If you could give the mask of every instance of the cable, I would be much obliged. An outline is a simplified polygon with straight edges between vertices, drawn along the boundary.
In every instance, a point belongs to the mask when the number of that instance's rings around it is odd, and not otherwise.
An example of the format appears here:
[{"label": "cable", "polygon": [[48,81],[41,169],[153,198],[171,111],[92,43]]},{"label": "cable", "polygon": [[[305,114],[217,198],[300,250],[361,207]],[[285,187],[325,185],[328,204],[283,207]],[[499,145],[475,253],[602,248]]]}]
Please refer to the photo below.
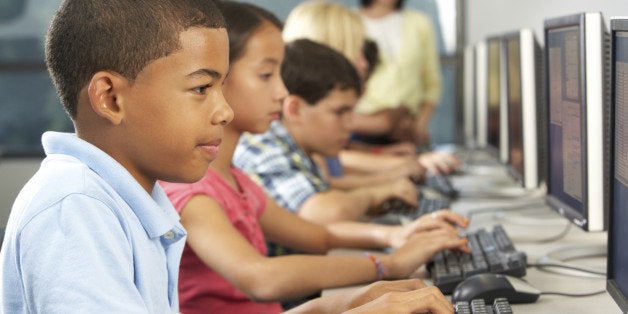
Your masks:
[{"label": "cable", "polygon": [[541,295],[556,295],[570,297],[585,297],[597,295],[601,294],[606,293],[606,290],[599,290],[601,291],[589,292],[591,293],[578,294],[574,294],[559,292],[547,291],[549,292],[541,292]]},{"label": "cable", "polygon": [[601,271],[593,269],[590,269],[564,264],[551,263],[533,264],[528,263],[527,266],[528,268],[533,267],[541,268],[548,267],[555,267],[568,269],[583,272],[602,276],[606,276],[606,272]]},{"label": "cable", "polygon": [[509,180],[501,181],[492,182],[491,186],[485,187],[474,187],[476,188],[467,187],[459,189],[459,198],[476,199],[511,200],[532,199],[544,197],[546,194],[546,186],[541,186],[531,189],[525,189]]},{"label": "cable", "polygon": [[470,218],[474,215],[478,214],[496,212],[504,212],[524,210],[534,208],[545,205],[545,203],[535,202],[537,203],[530,203],[529,201],[524,203],[517,203],[506,205],[501,205],[489,207],[484,207],[471,210],[466,214]]},{"label": "cable", "polygon": [[531,240],[528,242],[539,243],[548,243],[552,242],[557,241],[565,237],[569,232],[572,226],[571,223],[567,223],[564,229],[559,233],[557,235],[548,237],[544,239],[538,239],[533,241]]},{"label": "cable", "polygon": [[[548,243],[557,241],[563,238],[568,234],[571,229],[572,225],[568,220],[562,218],[553,220],[541,217],[533,217],[519,216],[513,217],[512,215],[508,216],[503,215],[499,216],[495,215],[494,219],[502,223],[506,223],[514,225],[527,226],[550,226],[555,227],[562,225],[563,227],[559,233],[545,238],[535,239],[518,240],[518,242],[544,243]],[[556,221],[560,221],[560,224],[556,223]]]},{"label": "cable", "polygon": [[[606,257],[607,249],[606,244],[602,245],[596,245],[578,246],[562,248],[549,253],[539,258],[536,264],[536,267],[545,270],[546,267],[551,268],[559,268],[559,269],[552,270],[547,269],[556,273],[581,277],[601,276],[606,274],[604,269],[594,267],[576,266],[565,262],[573,260],[590,257]],[[562,271],[558,270],[562,267]]]}]

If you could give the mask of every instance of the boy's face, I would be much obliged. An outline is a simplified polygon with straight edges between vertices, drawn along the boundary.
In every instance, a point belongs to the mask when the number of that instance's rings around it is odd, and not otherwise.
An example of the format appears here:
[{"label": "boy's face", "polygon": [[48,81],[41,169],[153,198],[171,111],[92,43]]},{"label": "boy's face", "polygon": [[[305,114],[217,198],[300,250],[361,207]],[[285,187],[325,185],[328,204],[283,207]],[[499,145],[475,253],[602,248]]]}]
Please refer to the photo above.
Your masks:
[{"label": "boy's face", "polygon": [[195,27],[180,33],[180,49],[165,57],[152,61],[139,74],[135,80],[127,85],[118,100],[124,104],[125,112],[118,135],[120,147],[115,158],[124,165],[143,186],[150,186],[156,180],[179,182],[193,182],[199,180],[206,172],[210,162],[216,158],[222,137],[224,125],[232,120],[234,114],[223,97],[222,84],[228,70],[228,58],[229,48],[226,30]]},{"label": "boy's face", "polygon": [[235,113],[234,121],[228,127],[239,132],[262,133],[267,130],[272,120],[278,119],[281,109],[281,101],[289,94],[280,76],[280,67],[284,56],[285,46],[279,28],[265,21],[247,42],[244,55],[231,65],[230,71],[223,88],[225,96]]},{"label": "boy's face", "polygon": [[313,106],[303,103],[300,110],[301,114],[300,125],[302,137],[301,146],[308,154],[317,153],[327,156],[337,156],[342,149],[348,144],[351,133],[351,122],[353,114],[353,109],[357,102],[358,98],[357,92],[352,89],[341,90],[335,87],[328,95]]}]

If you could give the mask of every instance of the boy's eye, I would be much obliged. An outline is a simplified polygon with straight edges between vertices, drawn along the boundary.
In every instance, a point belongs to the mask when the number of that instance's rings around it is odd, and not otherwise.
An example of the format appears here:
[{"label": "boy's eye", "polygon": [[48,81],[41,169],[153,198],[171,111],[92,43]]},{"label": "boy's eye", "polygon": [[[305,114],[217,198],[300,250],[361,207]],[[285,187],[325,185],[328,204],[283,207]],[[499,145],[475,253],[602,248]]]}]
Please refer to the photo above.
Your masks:
[{"label": "boy's eye", "polygon": [[268,73],[264,74],[261,75],[259,76],[263,79],[262,80],[266,81],[270,79],[272,77],[272,73]]},{"label": "boy's eye", "polygon": [[201,94],[205,94],[206,90],[212,85],[209,84],[208,84],[194,88],[193,89],[196,93]]}]

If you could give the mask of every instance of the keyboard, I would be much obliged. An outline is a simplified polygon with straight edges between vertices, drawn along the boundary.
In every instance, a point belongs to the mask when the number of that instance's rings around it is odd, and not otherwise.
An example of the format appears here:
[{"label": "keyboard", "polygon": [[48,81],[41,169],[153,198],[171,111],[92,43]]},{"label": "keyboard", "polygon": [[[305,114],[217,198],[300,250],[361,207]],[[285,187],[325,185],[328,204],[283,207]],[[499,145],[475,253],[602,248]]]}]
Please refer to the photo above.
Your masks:
[{"label": "keyboard", "polygon": [[459,191],[454,188],[449,177],[445,175],[441,175],[427,174],[425,180],[426,185],[432,189],[445,196],[454,199],[458,196]]},{"label": "keyboard", "polygon": [[411,206],[401,200],[397,199],[391,200],[385,204],[386,213],[402,216],[405,218],[413,220],[423,215],[443,209],[449,208],[450,204],[449,199],[441,198],[429,198],[422,195],[418,199],[419,205],[417,206]]},{"label": "keyboard", "polygon": [[476,274],[489,272],[508,275],[516,277],[522,277],[526,275],[527,257],[525,253],[517,250],[501,225],[494,225],[491,231],[484,228],[478,229],[464,234],[469,240],[468,244],[472,253],[463,253],[447,250],[437,253],[427,265],[427,269],[434,284],[445,294],[451,294],[456,285],[466,278]]},{"label": "keyboard", "polygon": [[512,308],[507,298],[496,298],[492,304],[485,304],[485,301],[482,299],[474,299],[470,302],[464,301],[459,301],[454,304],[455,313],[458,314],[512,314],[513,312]]}]

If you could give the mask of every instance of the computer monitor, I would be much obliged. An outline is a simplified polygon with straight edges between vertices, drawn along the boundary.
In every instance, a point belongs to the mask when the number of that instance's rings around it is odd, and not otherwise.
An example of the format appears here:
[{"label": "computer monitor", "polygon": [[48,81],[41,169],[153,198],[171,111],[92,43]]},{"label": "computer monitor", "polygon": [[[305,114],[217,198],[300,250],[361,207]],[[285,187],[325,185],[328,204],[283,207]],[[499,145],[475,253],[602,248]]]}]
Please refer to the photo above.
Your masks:
[{"label": "computer monitor", "polygon": [[615,159],[611,162],[612,174],[610,181],[611,187],[609,228],[608,233],[607,282],[607,290],[624,313],[628,312],[628,252],[626,248],[628,244],[628,213],[625,209],[628,209],[628,89],[628,18],[617,18],[611,20],[611,94],[613,113],[613,130],[614,136],[612,140],[614,144],[611,151]]},{"label": "computer monitor", "polygon": [[608,36],[601,13],[582,13],[544,20],[546,75],[546,98],[548,102],[548,174],[546,203],[585,231],[598,231],[607,229],[609,186],[606,182],[609,176],[610,144],[608,140],[610,135],[606,127],[610,124],[609,107],[607,66],[608,56],[606,52]]},{"label": "computer monitor", "polygon": [[486,53],[487,81],[486,85],[487,133],[487,150],[501,162],[506,162],[507,158],[507,136],[505,106],[504,100],[505,76],[503,62],[504,64],[504,56],[501,36],[493,36],[486,39]]},{"label": "computer monitor", "polygon": [[464,143],[467,148],[475,148],[477,144],[476,119],[477,118],[475,100],[475,45],[469,45],[464,48],[463,63],[463,105]]},{"label": "computer monitor", "polygon": [[480,41],[474,46],[475,58],[475,87],[476,125],[476,143],[478,148],[486,148],[487,144],[487,111],[488,113],[487,104],[487,48],[486,41]]},{"label": "computer monitor", "polygon": [[522,29],[515,32],[505,34],[503,38],[505,62],[506,95],[507,135],[508,171],[523,188],[534,188],[538,187],[544,175],[545,171],[543,164],[544,158],[543,131],[545,127],[543,94],[542,89],[542,49],[532,30],[528,29]]}]

